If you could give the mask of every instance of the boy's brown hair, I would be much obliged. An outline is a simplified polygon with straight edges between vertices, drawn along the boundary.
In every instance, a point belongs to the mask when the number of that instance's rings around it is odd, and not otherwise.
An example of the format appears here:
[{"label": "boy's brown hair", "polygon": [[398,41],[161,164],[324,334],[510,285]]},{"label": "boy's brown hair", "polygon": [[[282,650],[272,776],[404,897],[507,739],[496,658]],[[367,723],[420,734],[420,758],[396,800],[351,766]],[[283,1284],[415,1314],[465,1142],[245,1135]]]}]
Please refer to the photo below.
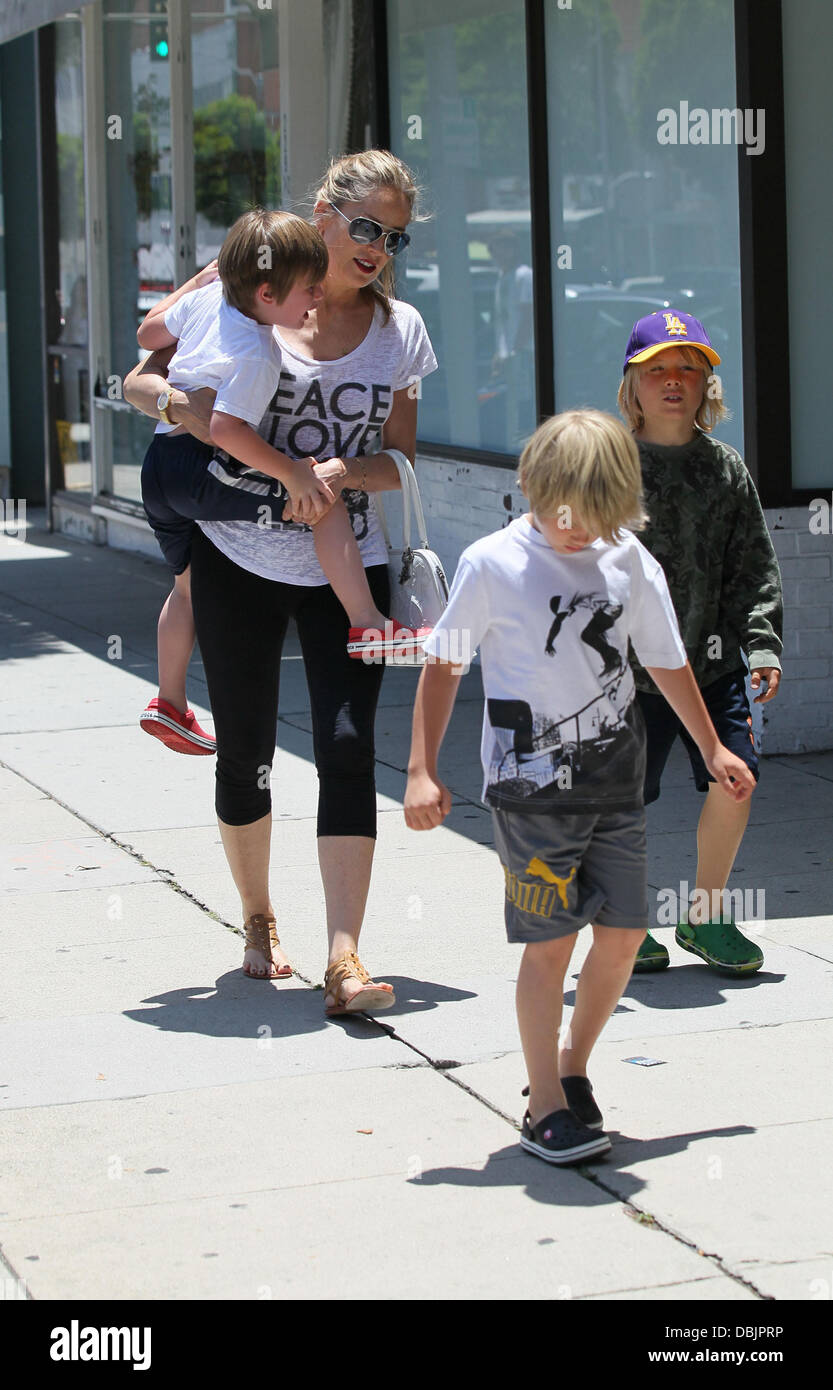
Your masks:
[{"label": "boy's brown hair", "polygon": [[591,409],[577,409],[554,416],[543,422],[528,441],[520,458],[519,481],[533,511],[543,518],[554,517],[562,505],[576,511],[584,524],[605,541],[614,544],[621,540],[622,529],[641,530],[647,519],[643,510],[641,469],[636,445],[621,423],[609,414]]},{"label": "boy's brown hair", "polygon": [[258,286],[267,283],[278,303],[283,302],[300,276],[308,276],[310,284],[320,282],[327,273],[328,254],[321,234],[304,219],[292,213],[255,208],[239,217],[228,233],[218,256],[218,270],[227,303],[250,316]]}]

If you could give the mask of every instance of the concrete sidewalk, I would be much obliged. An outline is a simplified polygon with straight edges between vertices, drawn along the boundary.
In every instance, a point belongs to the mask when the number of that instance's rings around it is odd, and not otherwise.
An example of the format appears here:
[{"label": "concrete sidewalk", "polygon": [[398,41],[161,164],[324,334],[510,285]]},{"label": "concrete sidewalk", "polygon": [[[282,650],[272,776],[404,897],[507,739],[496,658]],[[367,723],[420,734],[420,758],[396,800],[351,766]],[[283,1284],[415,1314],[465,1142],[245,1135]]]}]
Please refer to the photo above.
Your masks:
[{"label": "concrete sidewalk", "polygon": [[[324,1021],[320,986],[325,962],[322,894],[315,856],[316,784],[306,689],[297,645],[286,646],[274,775],[273,891],[282,938],[299,973],[290,983],[267,984],[242,977],[238,906],[213,818],[213,759],[177,757],[139,732],[136,717],[155,687],[155,626],[168,579],[162,565],[32,530],[26,543],[0,537],[0,952],[0,1107],[0,1246],[7,1279],[19,1279],[34,1299],[332,1298],[829,1299],[833,1290],[833,1219],[829,1175],[833,1120],[829,1059],[833,1033],[833,753],[767,760],[732,886],[765,895],[765,919],[748,924],[766,952],[765,970],[745,982],[722,979],[669,942],[673,969],[633,980],[599,1043],[591,1072],[615,1147],[607,1160],[579,1170],[553,1170],[518,1149],[524,1071],[512,1005],[519,950],[504,942],[501,872],[491,845],[490,817],[479,801],[480,674],[466,676],[442,763],[456,802],[446,826],[427,835],[407,832],[401,810],[415,672],[388,672],[377,725],[379,840],[361,953],[370,970],[395,984],[398,1005],[375,1020]],[[650,817],[650,879],[656,890],[694,879],[697,794],[680,759]],[[200,667],[194,665],[192,703],[211,728]],[[586,945],[570,967],[568,1005]]]}]

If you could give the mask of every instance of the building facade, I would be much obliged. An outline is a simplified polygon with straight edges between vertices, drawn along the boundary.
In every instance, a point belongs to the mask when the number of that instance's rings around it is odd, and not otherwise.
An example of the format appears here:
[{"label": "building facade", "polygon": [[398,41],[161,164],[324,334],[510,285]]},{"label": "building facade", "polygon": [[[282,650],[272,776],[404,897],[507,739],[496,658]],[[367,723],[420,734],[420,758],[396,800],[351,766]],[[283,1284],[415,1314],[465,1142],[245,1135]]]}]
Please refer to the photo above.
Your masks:
[{"label": "building facade", "polygon": [[308,211],[307,196],[332,155],[373,144],[390,147],[413,168],[424,195],[410,246],[398,269],[398,293],[421,309],[441,365],[422,385],[417,469],[433,543],[452,574],[463,546],[523,510],[515,479],[519,447],[541,417],[573,405],[614,409],[624,344],[635,319],[657,308],[684,308],[702,320],[722,358],[722,389],[733,414],[718,434],[741,451],[758,485],[782,568],[786,597],[784,680],[778,700],[766,707],[764,752],[833,748],[833,460],[822,422],[827,400],[822,364],[833,303],[833,180],[831,167],[833,11],[827,0],[419,0],[101,0],[11,0],[0,19],[0,489],[7,515],[21,501],[46,505],[55,528],[101,543],[157,553],[139,504],[139,468],[153,425],[123,401],[122,380],[136,360],[136,326],[152,304],[216,254],[228,224],[252,202]]}]

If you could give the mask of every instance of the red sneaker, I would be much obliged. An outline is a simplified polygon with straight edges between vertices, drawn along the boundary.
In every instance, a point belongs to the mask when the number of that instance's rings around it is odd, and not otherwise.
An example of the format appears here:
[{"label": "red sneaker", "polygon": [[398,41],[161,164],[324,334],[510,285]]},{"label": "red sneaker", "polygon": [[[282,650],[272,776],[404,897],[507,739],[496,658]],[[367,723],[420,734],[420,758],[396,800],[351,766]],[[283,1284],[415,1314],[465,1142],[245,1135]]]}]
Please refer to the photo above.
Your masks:
[{"label": "red sneaker", "polygon": [[350,628],[347,650],[350,657],[368,662],[390,662],[394,664],[422,664],[425,659],[423,644],[433,628],[425,627],[414,629],[399,626],[388,618],[384,630],[377,628]]},{"label": "red sneaker", "polygon": [[192,710],[188,708],[184,715],[161,697],[153,697],[140,717],[140,726],[147,733],[159,739],[172,750],[181,753],[195,755],[211,755],[216,753],[216,741],[200,727]]}]

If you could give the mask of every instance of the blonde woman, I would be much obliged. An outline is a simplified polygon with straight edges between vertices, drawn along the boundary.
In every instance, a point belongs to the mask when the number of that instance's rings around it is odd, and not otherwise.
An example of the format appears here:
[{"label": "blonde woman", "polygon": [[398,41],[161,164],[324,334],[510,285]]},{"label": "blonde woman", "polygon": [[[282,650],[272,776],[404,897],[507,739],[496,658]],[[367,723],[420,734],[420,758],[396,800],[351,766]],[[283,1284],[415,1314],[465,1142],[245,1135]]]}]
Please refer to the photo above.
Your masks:
[{"label": "blonde woman", "polygon": [[[246,932],[243,971],[255,978],[287,977],[292,970],[279,942],[269,887],[271,796],[263,768],[271,766],[275,743],[281,649],[290,616],[297,622],[311,702],[314,752],[319,779],[318,854],[326,904],[329,949],[325,985],[326,1015],[387,1008],[395,1002],[391,985],[372,981],[358,957],[358,944],[370,879],[376,832],[373,729],[383,667],[350,659],[347,652],[348,620],[317,562],[311,529],[297,522],[198,519],[191,557],[191,588],[196,629],[207,680],[217,740],[216,807],[225,854],[241,899]],[[326,243],[329,261],[323,296],[299,328],[275,330],[282,357],[280,384],[258,428],[262,437],[289,460],[306,459],[337,496],[344,497],[375,602],[384,613],[388,603],[386,550],[369,493],[399,488],[398,470],[389,454],[369,452],[379,442],[414,459],[417,416],[416,383],[437,365],[422,318],[409,304],[393,299],[393,259],[406,245],[417,192],[410,170],[388,151],[369,150],[333,161],[316,193],[312,220]],[[166,385],[155,355],[127,378],[126,398],[151,416]],[[169,418],[205,439],[211,395],[174,391],[167,396]]]}]

